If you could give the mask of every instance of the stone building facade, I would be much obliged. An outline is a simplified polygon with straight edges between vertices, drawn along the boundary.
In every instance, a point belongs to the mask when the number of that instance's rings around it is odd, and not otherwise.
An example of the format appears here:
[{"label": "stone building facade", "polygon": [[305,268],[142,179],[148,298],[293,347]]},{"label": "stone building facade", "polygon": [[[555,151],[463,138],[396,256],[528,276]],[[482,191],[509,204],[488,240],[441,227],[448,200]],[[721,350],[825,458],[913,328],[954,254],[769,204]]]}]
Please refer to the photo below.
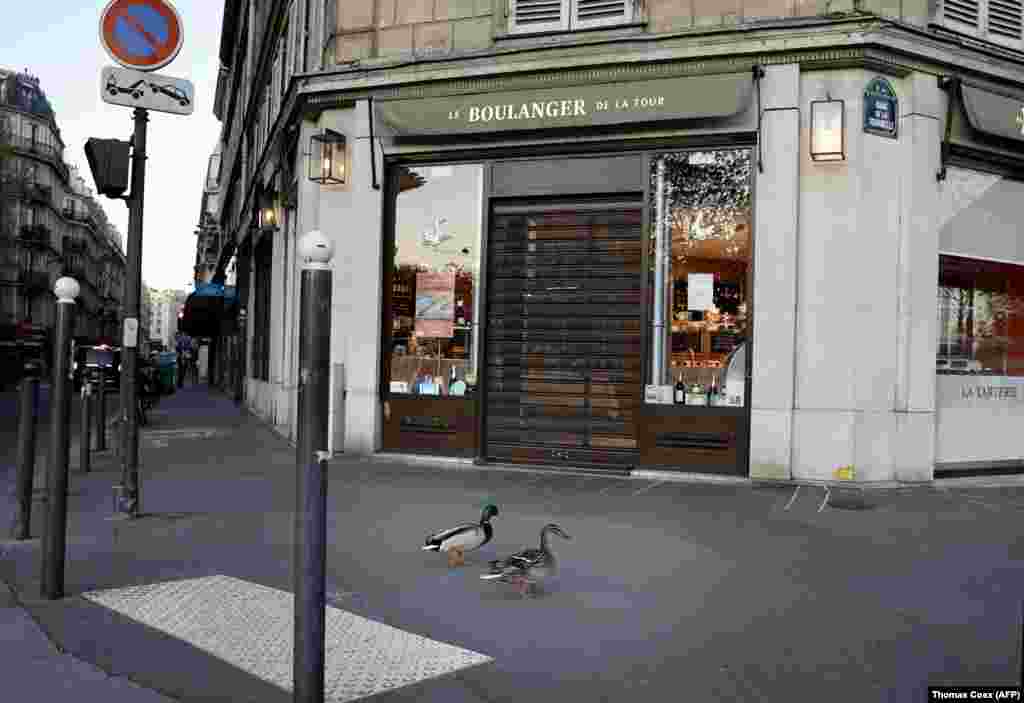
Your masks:
[{"label": "stone building facade", "polygon": [[1020,209],[1024,188],[1024,5],[1018,0],[834,0],[348,0],[226,1],[215,113],[222,123],[218,224],[226,239],[218,261],[237,258],[239,299],[246,310],[243,360],[246,405],[294,438],[299,367],[297,237],[317,228],[333,239],[331,450],[421,452],[490,461],[590,466],[603,471],[682,470],[784,480],[926,481],[944,472],[1020,470],[1024,447],[1011,427],[1024,413]]},{"label": "stone building facade", "polygon": [[114,227],[76,167],[64,163],[64,146],[55,116],[37,79],[26,72],[0,70],[0,149],[4,150],[0,167],[0,342],[11,360],[33,355],[47,361],[55,312],[52,285],[60,275],[73,275],[81,285],[75,334],[83,342],[115,339],[126,264],[121,235]]}]

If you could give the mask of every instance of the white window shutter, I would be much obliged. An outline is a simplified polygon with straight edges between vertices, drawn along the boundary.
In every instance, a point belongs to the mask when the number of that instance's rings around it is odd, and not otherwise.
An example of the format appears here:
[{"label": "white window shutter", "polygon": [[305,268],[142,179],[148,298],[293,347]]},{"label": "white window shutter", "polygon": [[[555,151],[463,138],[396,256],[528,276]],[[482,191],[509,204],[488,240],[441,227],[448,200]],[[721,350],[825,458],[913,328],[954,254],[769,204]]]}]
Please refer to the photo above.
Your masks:
[{"label": "white window shutter", "polygon": [[1024,50],[1024,0],[988,0],[988,9],[986,26],[988,40],[1014,49]]},{"label": "white window shutter", "polygon": [[633,12],[634,0],[574,0],[571,23],[573,29],[581,29],[613,25],[619,25],[633,20]]},{"label": "white window shutter", "polygon": [[523,33],[562,30],[569,30],[570,0],[510,0],[510,31],[516,33]]},{"label": "white window shutter", "polygon": [[979,36],[981,29],[980,4],[979,0],[943,0],[942,11],[943,25],[950,29],[974,36]]}]

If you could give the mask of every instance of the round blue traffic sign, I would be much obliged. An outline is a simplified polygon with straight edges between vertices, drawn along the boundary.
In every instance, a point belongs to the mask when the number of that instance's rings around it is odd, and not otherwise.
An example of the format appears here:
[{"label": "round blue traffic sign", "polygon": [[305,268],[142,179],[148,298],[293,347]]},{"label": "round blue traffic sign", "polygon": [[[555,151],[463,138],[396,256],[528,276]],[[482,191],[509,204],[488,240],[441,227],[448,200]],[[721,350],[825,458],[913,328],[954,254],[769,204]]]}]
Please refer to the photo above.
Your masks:
[{"label": "round blue traffic sign", "polygon": [[127,68],[144,71],[152,71],[167,65],[176,57],[182,45],[183,35],[180,18],[172,5],[166,0],[111,0],[101,15],[100,26],[101,41],[108,54],[118,63]]}]

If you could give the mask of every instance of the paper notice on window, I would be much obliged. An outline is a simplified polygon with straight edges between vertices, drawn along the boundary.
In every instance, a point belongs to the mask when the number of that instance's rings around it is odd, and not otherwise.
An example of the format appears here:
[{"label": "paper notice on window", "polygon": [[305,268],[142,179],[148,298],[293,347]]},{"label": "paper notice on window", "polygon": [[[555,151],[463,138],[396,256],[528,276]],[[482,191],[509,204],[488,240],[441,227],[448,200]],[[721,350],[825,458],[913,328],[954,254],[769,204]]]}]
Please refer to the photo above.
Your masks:
[{"label": "paper notice on window", "polygon": [[714,290],[714,274],[692,273],[688,275],[687,300],[687,306],[689,311],[704,311],[712,309],[714,304],[713,298]]}]

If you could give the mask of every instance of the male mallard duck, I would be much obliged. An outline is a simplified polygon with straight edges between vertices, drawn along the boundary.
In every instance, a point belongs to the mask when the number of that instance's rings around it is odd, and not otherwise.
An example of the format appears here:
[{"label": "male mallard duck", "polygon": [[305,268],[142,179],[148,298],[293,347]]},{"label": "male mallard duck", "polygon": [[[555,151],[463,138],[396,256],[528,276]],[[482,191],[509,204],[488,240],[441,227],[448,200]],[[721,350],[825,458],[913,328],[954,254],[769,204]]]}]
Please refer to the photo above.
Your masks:
[{"label": "male mallard duck", "polygon": [[492,504],[488,504],[483,509],[479,523],[466,523],[434,533],[426,538],[424,551],[440,551],[447,552],[449,567],[465,565],[464,553],[478,548],[490,541],[493,535],[493,529],[490,523],[490,519],[498,515],[498,508]]},{"label": "male mallard duck", "polygon": [[569,540],[570,536],[556,524],[547,524],[541,531],[539,549],[527,548],[508,557],[490,562],[490,573],[479,576],[484,580],[500,580],[507,583],[515,583],[519,585],[520,593],[524,595],[538,582],[556,574],[558,567],[557,560],[548,543],[548,534],[552,533]]}]

